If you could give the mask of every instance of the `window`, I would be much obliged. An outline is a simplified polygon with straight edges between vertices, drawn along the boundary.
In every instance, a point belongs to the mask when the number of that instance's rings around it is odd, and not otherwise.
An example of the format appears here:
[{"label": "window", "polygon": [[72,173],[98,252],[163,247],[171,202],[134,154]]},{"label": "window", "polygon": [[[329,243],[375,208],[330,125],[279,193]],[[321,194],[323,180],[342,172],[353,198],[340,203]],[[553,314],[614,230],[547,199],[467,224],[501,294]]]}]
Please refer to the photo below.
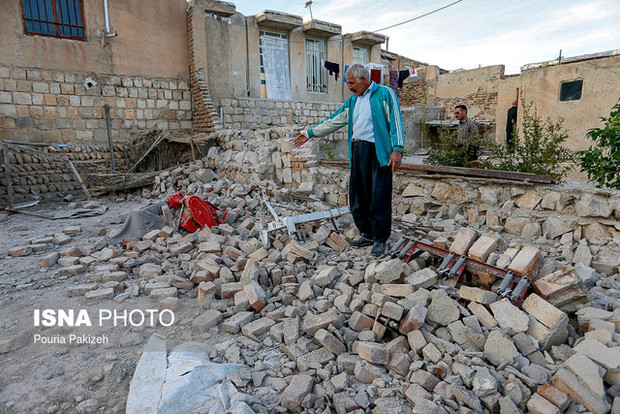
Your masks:
[{"label": "window", "polygon": [[62,38],[85,40],[85,30],[83,14],[83,0],[22,0],[24,27],[25,33]]},{"label": "window", "polygon": [[321,40],[306,39],[306,73],[307,91],[312,92],[324,93],[326,90],[326,69],[324,68],[322,63],[325,59],[325,42]]},{"label": "window", "polygon": [[576,101],[581,99],[583,80],[579,79],[574,81],[566,82],[561,83],[560,88],[560,101]]},{"label": "window", "polygon": [[352,62],[354,64],[360,64],[365,65],[369,63],[370,62],[369,57],[369,51],[367,48],[353,47],[353,51]]},{"label": "window", "polygon": [[284,100],[290,100],[291,96],[289,67],[288,42],[287,34],[275,32],[261,31],[259,33],[260,84],[261,82],[261,96],[264,98]]}]

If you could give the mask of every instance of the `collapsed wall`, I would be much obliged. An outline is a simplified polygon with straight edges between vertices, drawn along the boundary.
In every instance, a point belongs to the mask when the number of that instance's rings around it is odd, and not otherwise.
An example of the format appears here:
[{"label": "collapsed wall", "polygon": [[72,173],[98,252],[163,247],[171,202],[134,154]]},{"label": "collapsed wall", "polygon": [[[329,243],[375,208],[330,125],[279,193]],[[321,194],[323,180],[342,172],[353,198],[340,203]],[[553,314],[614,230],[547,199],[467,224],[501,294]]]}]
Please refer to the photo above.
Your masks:
[{"label": "collapsed wall", "polygon": [[[496,234],[505,233],[507,237],[516,237],[539,242],[568,264],[581,262],[607,274],[615,274],[620,266],[620,225],[620,193],[614,190],[600,189],[586,183],[569,182],[562,184],[536,184],[507,180],[471,178],[467,177],[415,175],[411,172],[402,170],[394,175],[393,210],[396,215],[412,218],[433,212],[446,219],[445,226],[457,226],[459,222],[465,222],[472,227]],[[267,179],[283,187],[301,188],[332,204],[346,205],[348,201],[348,173],[346,169],[326,167],[318,162],[318,154],[323,146],[331,142],[318,139],[312,140],[300,149],[293,148],[292,141],[297,132],[295,128],[280,127],[257,130],[226,131],[214,136],[220,147],[211,149],[206,159],[222,176],[238,182],[252,183]]]}]

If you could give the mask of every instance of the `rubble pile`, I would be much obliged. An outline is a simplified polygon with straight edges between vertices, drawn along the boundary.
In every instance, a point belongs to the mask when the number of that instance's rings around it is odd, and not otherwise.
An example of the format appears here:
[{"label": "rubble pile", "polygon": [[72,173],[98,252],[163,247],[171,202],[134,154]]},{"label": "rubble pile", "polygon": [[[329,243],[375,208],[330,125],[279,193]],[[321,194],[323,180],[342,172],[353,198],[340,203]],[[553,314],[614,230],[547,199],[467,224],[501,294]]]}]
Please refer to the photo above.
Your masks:
[{"label": "rubble pile", "polygon": [[[377,412],[462,413],[473,412],[607,412],[620,410],[620,317],[618,275],[604,275],[583,264],[569,266],[555,260],[553,255],[538,247],[503,241],[496,233],[481,234],[437,213],[420,217],[432,242],[497,266],[534,277],[533,289],[520,308],[494,293],[500,281],[481,273],[470,277],[471,283],[452,289],[441,285],[431,257],[427,253],[408,263],[388,257],[373,261],[367,250],[349,247],[346,239],[356,233],[346,215],[338,219],[339,226],[350,229],[341,234],[329,223],[308,223],[301,228],[302,241],[290,238],[285,232],[273,233],[269,247],[260,244],[259,227],[263,213],[254,187],[223,179],[199,162],[161,178],[158,191],[183,190],[200,196],[222,209],[230,208],[227,223],[184,236],[169,226],[152,231],[139,239],[125,240],[122,246],[107,246],[104,239],[91,249],[74,248],[61,251],[57,272],[76,281],[67,294],[89,301],[109,300],[124,301],[140,295],[149,296],[162,310],[189,306],[201,309],[198,316],[189,323],[194,336],[217,335],[222,341],[211,350],[211,363],[244,364],[247,368],[226,377],[241,392],[251,397],[247,403],[255,412]],[[274,202],[285,203],[304,212],[329,209],[309,187],[304,204],[291,198],[299,193],[261,181]],[[68,272],[75,266],[82,266],[82,272]],[[592,302],[589,291],[598,299]]]}]

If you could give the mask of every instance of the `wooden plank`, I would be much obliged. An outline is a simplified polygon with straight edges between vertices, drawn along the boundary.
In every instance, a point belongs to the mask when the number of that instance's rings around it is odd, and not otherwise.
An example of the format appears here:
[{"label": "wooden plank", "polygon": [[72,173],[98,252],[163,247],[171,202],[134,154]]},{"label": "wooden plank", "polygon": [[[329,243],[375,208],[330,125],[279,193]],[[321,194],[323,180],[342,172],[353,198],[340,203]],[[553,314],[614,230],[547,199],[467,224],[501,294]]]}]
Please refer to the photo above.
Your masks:
[{"label": "wooden plank", "polygon": [[83,191],[89,201],[92,201],[93,199],[91,195],[83,181],[80,175],[72,161],[68,161],[68,163],[74,175],[80,184]]},{"label": "wooden plank", "polygon": [[12,186],[11,169],[9,155],[10,155],[10,151],[7,145],[3,145],[2,148],[3,152],[4,164],[5,180],[6,180],[9,208],[12,209],[14,208],[14,191]]},{"label": "wooden plank", "polygon": [[[432,173],[441,174],[448,174],[464,176],[497,179],[502,179],[529,182],[534,183],[551,184],[555,183],[555,179],[549,176],[518,172],[484,169],[475,168],[455,167],[421,164],[401,164],[401,170],[426,174]],[[340,167],[344,168],[349,166],[348,160],[322,160],[321,165]]]},{"label": "wooden plank", "polygon": [[162,132],[153,143],[142,156],[131,168],[128,172],[129,173],[133,172],[141,162],[145,159],[148,154],[152,151],[165,139],[166,133]]}]

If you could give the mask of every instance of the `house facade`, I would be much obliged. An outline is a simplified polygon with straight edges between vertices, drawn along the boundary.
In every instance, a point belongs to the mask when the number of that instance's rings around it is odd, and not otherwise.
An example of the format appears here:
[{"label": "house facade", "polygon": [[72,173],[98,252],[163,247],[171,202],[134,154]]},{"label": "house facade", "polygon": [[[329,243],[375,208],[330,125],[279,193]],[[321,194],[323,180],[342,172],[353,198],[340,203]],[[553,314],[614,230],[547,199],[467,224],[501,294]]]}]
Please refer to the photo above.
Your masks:
[{"label": "house facade", "polygon": [[[442,118],[448,120],[453,119],[452,110],[456,104],[465,104],[468,108],[468,115],[472,118],[489,124],[488,136],[498,143],[505,143],[507,114],[513,100],[532,102],[539,116],[555,118],[563,117],[563,127],[568,136],[566,147],[575,150],[585,149],[591,144],[585,137],[588,130],[601,125],[600,118],[607,116],[620,97],[620,50],[589,55],[526,65],[521,68],[521,73],[516,75],[504,75],[504,65],[498,65],[446,73],[434,66],[425,67],[418,77],[409,79],[399,94],[402,106],[439,106],[444,108]],[[523,107],[518,109],[517,123],[519,129],[523,118]]]},{"label": "house facade", "polygon": [[4,3],[0,13],[0,140],[53,143],[84,143],[107,142],[107,117],[110,121],[113,139],[126,137],[130,132],[154,127],[173,130],[189,130],[192,125],[192,115],[187,42],[186,0],[121,1],[105,0],[70,0],[58,3],[50,0],[19,0]]}]

